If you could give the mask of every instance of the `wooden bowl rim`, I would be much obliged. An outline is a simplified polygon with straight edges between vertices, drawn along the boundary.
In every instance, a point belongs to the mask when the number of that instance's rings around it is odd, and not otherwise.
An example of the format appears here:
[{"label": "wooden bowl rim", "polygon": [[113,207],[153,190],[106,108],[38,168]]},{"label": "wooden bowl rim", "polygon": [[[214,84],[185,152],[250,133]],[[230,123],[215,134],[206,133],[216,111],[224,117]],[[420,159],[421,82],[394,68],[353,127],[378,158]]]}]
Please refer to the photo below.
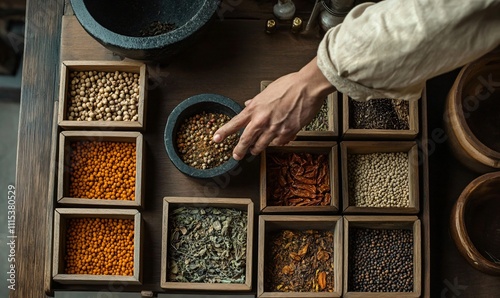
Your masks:
[{"label": "wooden bowl rim", "polygon": [[491,162],[491,164],[496,164],[499,168],[500,153],[483,144],[473,133],[468,124],[465,118],[463,108],[457,108],[463,106],[462,95],[463,86],[470,81],[470,77],[481,72],[481,68],[487,65],[494,63],[500,67],[500,55],[486,55],[464,66],[456,78],[454,86],[456,89],[449,91],[452,99],[452,106],[456,107],[455,111],[459,125],[458,129],[463,130],[463,136],[457,135],[458,138],[464,138],[467,143],[468,143]]},{"label": "wooden bowl rim", "polygon": [[467,229],[464,221],[465,210],[470,200],[470,194],[472,193],[485,182],[496,179],[500,179],[500,172],[495,172],[491,173],[485,174],[475,179],[464,189],[453,207],[451,214],[450,228],[452,237],[459,251],[474,268],[488,274],[495,275],[500,275],[500,264],[497,264],[485,258],[476,248],[468,235]]}]

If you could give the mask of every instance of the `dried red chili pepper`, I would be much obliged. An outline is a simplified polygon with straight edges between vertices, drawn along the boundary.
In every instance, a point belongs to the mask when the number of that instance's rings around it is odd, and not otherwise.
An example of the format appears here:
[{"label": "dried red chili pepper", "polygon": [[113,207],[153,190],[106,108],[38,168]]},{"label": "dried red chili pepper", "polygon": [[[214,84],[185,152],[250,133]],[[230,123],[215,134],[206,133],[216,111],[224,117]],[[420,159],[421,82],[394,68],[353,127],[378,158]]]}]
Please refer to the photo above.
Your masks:
[{"label": "dried red chili pepper", "polygon": [[331,200],[328,158],[327,154],[293,153],[276,153],[272,154],[268,154],[267,163],[268,197],[268,204],[276,206],[324,206],[329,205]]}]

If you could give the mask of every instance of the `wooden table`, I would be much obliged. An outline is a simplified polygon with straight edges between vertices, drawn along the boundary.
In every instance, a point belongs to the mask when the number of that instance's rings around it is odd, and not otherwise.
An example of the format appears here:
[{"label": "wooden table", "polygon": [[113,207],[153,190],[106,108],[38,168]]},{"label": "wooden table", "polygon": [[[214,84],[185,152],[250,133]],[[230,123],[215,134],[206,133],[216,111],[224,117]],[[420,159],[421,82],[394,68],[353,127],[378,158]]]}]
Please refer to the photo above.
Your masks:
[{"label": "wooden table", "polygon": [[[211,92],[225,95],[241,103],[258,92],[260,80],[273,79],[296,70],[314,57],[319,37],[299,38],[293,35],[285,28],[280,28],[273,36],[263,33],[264,20],[271,16],[271,7],[274,1],[228,1],[227,11],[194,46],[186,50],[170,65],[150,65],[149,97],[147,130],[144,134],[146,145],[146,213],[151,212],[153,219],[161,213],[161,198],[165,195],[190,196],[232,196],[258,198],[258,164],[258,158],[242,162],[242,172],[226,179],[204,182],[184,178],[169,162],[161,137],[168,114],[178,102],[194,94]],[[44,297],[44,282],[45,250],[50,248],[46,239],[51,236],[47,199],[51,192],[50,161],[54,102],[58,99],[59,61],[74,59],[106,60],[119,58],[104,50],[89,52],[87,41],[72,35],[61,39],[61,30],[68,33],[73,24],[61,16],[72,14],[69,4],[61,0],[29,1],[27,8],[27,25],[22,90],[17,172],[16,225],[17,242],[16,261],[16,291],[11,292],[11,297]],[[431,219],[432,226],[431,286],[423,291],[426,297],[495,297],[500,291],[500,278],[485,275],[472,269],[458,253],[449,235],[449,214],[453,203],[462,189],[476,176],[467,171],[451,156],[446,144],[429,136]],[[431,80],[428,85],[429,113],[429,134],[442,127],[441,118],[444,107],[444,99],[454,77],[453,73]],[[151,247],[148,255],[144,256],[144,265],[148,266],[159,260],[161,247]],[[146,221],[146,239],[160,235],[161,227]],[[159,276],[153,276],[143,282],[153,290],[157,289]],[[299,11],[308,12],[312,5],[309,1],[297,1]],[[235,195],[234,189],[241,191]]]}]

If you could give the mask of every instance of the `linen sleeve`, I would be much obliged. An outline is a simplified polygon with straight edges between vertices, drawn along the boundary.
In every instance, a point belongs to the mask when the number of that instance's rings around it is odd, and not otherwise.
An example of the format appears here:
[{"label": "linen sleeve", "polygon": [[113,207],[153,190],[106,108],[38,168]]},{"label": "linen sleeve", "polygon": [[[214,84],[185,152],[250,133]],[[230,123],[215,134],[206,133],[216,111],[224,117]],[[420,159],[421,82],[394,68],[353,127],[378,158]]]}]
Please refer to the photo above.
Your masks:
[{"label": "linen sleeve", "polygon": [[325,35],[319,47],[317,56],[318,66],[327,79],[341,92],[347,94],[354,99],[363,101],[375,98],[395,98],[413,100],[419,99],[426,80],[470,62],[492,50],[500,44],[500,0],[385,0],[376,4],[366,3],[356,6],[346,17],[343,23],[329,30]]}]

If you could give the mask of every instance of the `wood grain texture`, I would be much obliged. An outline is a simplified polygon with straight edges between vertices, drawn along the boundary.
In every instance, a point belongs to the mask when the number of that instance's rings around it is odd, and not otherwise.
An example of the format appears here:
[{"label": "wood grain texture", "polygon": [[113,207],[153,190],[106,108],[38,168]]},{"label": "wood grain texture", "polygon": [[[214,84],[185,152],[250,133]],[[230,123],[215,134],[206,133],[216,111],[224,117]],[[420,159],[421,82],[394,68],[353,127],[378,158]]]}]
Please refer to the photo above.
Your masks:
[{"label": "wood grain texture", "polygon": [[[52,230],[54,215],[54,204],[55,206],[54,198],[56,194],[57,176],[57,167],[58,135],[57,117],[53,117],[50,160],[50,171],[48,193],[46,203],[46,222],[48,227],[47,230],[45,250],[44,282],[44,291],[46,295],[53,296],[52,287],[52,261],[53,229]],[[59,101],[54,101],[54,116],[57,114]]]},{"label": "wood grain texture", "polygon": [[40,297],[44,292],[44,268],[47,228],[46,205],[49,183],[51,140],[54,102],[57,96],[60,29],[62,11],[64,2],[60,0],[48,0],[46,1],[28,1],[26,12],[26,27],[20,113],[18,149],[17,148],[16,201],[17,248],[16,255],[16,291],[10,291],[10,298]]}]

